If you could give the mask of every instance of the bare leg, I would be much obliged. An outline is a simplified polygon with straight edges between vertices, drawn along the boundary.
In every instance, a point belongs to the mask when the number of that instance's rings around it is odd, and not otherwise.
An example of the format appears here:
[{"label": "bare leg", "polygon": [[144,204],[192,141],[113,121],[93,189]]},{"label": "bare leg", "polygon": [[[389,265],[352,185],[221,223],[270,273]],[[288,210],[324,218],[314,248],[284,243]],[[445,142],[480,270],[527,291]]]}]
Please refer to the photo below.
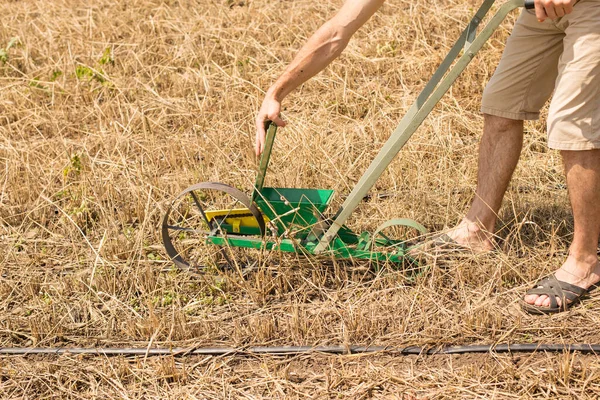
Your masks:
[{"label": "bare leg", "polygon": [[[583,288],[587,288],[596,283],[600,282],[600,266],[597,254],[598,241],[600,234],[600,150],[590,150],[586,151],[561,151],[565,168],[569,194],[574,216],[574,234],[568,257],[562,266],[555,273],[556,278]],[[527,303],[545,307],[550,307],[550,300],[547,296],[528,295],[524,298]],[[558,305],[560,301],[557,297]]]},{"label": "bare leg", "polygon": [[500,206],[504,195],[518,161],[523,143],[523,121],[503,118],[485,114],[484,131],[480,145],[477,188],[474,200],[468,213],[460,223],[447,234],[460,244],[466,245],[476,251],[484,251],[491,250],[493,246],[491,239]]}]

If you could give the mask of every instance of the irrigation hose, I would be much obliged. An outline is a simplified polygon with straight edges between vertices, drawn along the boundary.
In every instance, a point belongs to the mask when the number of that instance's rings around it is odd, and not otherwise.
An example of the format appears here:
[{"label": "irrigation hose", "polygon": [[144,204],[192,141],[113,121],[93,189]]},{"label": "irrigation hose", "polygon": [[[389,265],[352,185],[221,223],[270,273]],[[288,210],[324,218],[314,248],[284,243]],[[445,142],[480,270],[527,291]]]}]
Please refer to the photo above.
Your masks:
[{"label": "irrigation hose", "polygon": [[0,348],[0,355],[64,355],[129,356],[188,356],[192,355],[213,356],[258,355],[295,355],[316,353],[337,354],[355,354],[376,353],[401,356],[412,355],[427,355],[485,353],[489,352],[500,353],[566,352],[570,353],[577,352],[584,354],[600,354],[600,344],[540,344],[532,343],[525,344],[471,345],[427,348],[415,346],[396,348],[380,346],[285,346],[240,348],[224,347],[182,348],[72,348],[65,347],[61,348]]}]

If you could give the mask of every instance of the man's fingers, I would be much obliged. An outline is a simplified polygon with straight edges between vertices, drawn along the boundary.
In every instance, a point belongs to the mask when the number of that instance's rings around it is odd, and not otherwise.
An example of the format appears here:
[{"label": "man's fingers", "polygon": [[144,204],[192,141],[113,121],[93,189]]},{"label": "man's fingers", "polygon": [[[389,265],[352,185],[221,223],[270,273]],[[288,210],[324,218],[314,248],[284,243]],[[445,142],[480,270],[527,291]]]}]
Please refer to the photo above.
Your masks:
[{"label": "man's fingers", "polygon": [[570,2],[563,5],[563,8],[565,12],[565,14],[570,14],[573,10],[573,4]]},{"label": "man's fingers", "polygon": [[257,136],[255,147],[255,153],[257,157],[259,157],[264,149],[264,139],[259,136]]},{"label": "man's fingers", "polygon": [[274,115],[269,117],[269,119],[279,127],[284,127],[286,126],[286,122],[277,115]]},{"label": "man's fingers", "polygon": [[541,0],[540,3],[541,3],[544,14],[546,14],[546,18],[554,19],[559,18],[556,16],[556,12],[554,12],[554,0]]},{"label": "man's fingers", "polygon": [[256,125],[256,129],[257,129],[256,133],[255,146],[255,151],[257,158],[261,154],[264,149],[265,133],[264,121],[262,120],[258,120],[257,118]]},{"label": "man's fingers", "polygon": [[262,145],[261,146],[260,140],[258,136],[259,135],[257,135],[255,143],[255,154],[258,158],[259,157],[261,153],[261,149]]},{"label": "man's fingers", "polygon": [[257,138],[255,141],[255,154],[258,158],[259,157],[261,153],[260,151],[261,145],[260,145],[258,137]]},{"label": "man's fingers", "polygon": [[535,0],[535,12],[537,19],[541,22],[548,18],[552,20],[563,17],[567,14],[570,14],[573,10],[573,6],[576,1],[574,0]]},{"label": "man's fingers", "polygon": [[544,5],[543,5],[541,0],[536,0],[535,3],[535,13],[538,20],[538,21],[542,22],[543,21],[548,17],[545,11]]},{"label": "man's fingers", "polygon": [[554,5],[552,1],[550,0],[546,0],[544,4],[544,7],[545,13],[549,19],[553,20],[559,17],[556,14]]}]

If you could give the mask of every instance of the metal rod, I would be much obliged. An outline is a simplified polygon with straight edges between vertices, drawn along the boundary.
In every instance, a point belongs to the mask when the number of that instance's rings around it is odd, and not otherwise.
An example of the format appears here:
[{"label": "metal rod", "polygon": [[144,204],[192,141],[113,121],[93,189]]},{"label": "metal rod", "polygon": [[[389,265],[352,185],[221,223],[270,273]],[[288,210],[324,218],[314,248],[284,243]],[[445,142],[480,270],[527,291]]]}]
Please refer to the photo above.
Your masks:
[{"label": "metal rod", "polygon": [[329,228],[320,240],[314,251],[317,254],[325,251],[333,238],[394,158],[408,140],[470,62],[478,51],[482,48],[492,34],[511,11],[524,5],[524,0],[510,0],[504,4],[500,8],[490,21],[474,39],[458,60],[438,85],[437,80],[446,73],[450,65],[459,53],[469,37],[474,25],[486,15],[494,0],[486,0],[448,55],[411,108],[379,152],[350,194],[343,203]]},{"label": "metal rod", "polygon": [[203,234],[210,234],[210,231],[205,231],[197,230],[192,228],[188,228],[179,226],[170,225],[166,225],[166,226],[169,230],[173,230],[187,232]]},{"label": "metal rod", "polygon": [[82,354],[102,356],[189,356],[193,355],[214,356],[272,355],[293,355],[318,353],[337,354],[356,354],[375,353],[400,356],[411,355],[431,355],[481,353],[511,353],[522,352],[526,353],[543,352],[579,352],[585,354],[600,354],[600,344],[549,344],[530,343],[524,344],[471,345],[459,346],[435,347],[428,348],[413,346],[398,348],[379,346],[284,346],[240,348],[224,347],[192,348],[68,348],[0,348],[0,355],[64,355],[68,354],[75,355]]},{"label": "metal rod", "polygon": [[203,209],[201,204],[194,191],[190,192],[190,194],[192,197],[195,203],[208,227],[212,232],[213,228],[212,223],[207,217]]},{"label": "metal rod", "polygon": [[277,125],[269,120],[266,124],[266,130],[265,147],[260,159],[259,169],[251,199],[254,202],[258,196],[263,188],[267,170],[275,137],[276,135]]}]

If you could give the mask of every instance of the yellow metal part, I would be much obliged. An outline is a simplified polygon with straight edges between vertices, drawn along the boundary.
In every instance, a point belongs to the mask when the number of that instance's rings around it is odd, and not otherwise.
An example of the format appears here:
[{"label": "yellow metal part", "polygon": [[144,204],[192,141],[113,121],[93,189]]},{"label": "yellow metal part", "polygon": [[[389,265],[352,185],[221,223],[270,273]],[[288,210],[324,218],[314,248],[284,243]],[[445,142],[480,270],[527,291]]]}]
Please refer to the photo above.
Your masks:
[{"label": "yellow metal part", "polygon": [[[238,233],[240,232],[240,226],[260,228],[256,220],[249,210],[245,208],[238,208],[240,209],[221,210],[205,211],[206,218],[211,221],[215,218],[222,217],[226,217],[224,221],[227,224],[231,225],[233,229],[233,232]],[[269,220],[266,216],[262,216],[266,224]]]}]

